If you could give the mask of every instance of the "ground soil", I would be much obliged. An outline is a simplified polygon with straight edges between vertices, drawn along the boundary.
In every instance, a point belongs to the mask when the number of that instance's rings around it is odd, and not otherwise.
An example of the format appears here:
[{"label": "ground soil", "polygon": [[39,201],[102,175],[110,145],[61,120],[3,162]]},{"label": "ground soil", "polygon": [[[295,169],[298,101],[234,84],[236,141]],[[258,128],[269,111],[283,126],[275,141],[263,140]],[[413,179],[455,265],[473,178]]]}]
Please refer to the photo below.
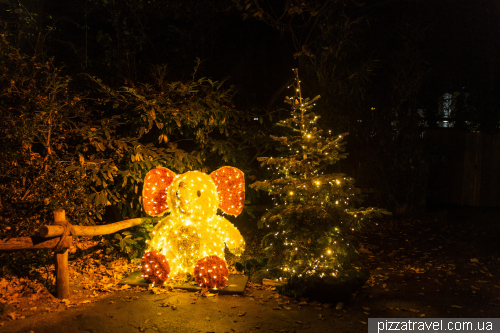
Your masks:
[{"label": "ground soil", "polygon": [[92,270],[102,272],[98,281],[85,279],[84,267],[72,277],[71,299],[61,301],[29,281],[16,282],[5,280],[0,284],[3,300],[0,315],[0,332],[93,332],[260,332],[366,332],[368,318],[498,318],[500,313],[500,242],[499,209],[486,209],[442,208],[415,219],[387,220],[365,230],[358,240],[363,263],[370,269],[371,275],[367,283],[344,304],[326,304],[290,299],[279,295],[269,286],[249,284],[243,296],[220,295],[182,292],[163,289],[144,290],[117,286],[115,282],[127,271],[123,268],[117,273],[109,263],[103,270],[96,265]]}]

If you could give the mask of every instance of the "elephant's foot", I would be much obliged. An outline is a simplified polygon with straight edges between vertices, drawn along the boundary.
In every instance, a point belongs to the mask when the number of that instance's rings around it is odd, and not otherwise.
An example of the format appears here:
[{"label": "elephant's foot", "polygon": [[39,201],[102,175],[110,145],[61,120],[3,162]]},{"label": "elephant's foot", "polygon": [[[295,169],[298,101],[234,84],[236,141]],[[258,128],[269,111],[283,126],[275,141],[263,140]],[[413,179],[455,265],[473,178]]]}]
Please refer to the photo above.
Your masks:
[{"label": "elephant's foot", "polygon": [[141,271],[144,278],[148,281],[152,283],[162,284],[167,281],[170,273],[170,266],[167,260],[164,255],[154,250],[146,252],[141,262]]},{"label": "elephant's foot", "polygon": [[226,265],[225,261],[217,256],[211,255],[198,260],[194,268],[194,277],[199,286],[207,288],[224,288],[227,284],[229,272]]}]

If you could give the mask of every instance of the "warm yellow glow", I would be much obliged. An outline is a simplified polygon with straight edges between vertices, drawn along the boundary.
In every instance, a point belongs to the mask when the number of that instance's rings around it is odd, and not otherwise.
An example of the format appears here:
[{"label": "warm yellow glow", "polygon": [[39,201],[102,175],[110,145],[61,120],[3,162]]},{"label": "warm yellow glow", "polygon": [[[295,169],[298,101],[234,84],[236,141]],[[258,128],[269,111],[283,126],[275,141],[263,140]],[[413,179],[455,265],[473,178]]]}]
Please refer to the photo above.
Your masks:
[{"label": "warm yellow glow", "polygon": [[145,210],[149,214],[160,215],[169,210],[170,214],[161,220],[154,228],[151,233],[151,240],[148,244],[148,250],[156,250],[162,254],[172,263],[171,276],[187,273],[193,274],[194,267],[197,261],[205,257],[212,256],[223,257],[225,245],[234,255],[241,255],[244,250],[245,243],[239,231],[226,218],[216,215],[218,207],[228,214],[237,215],[243,210],[244,196],[244,175],[240,170],[230,167],[223,167],[208,175],[201,172],[193,171],[178,175],[165,168],[159,168],[151,170],[146,177],[143,194]]}]

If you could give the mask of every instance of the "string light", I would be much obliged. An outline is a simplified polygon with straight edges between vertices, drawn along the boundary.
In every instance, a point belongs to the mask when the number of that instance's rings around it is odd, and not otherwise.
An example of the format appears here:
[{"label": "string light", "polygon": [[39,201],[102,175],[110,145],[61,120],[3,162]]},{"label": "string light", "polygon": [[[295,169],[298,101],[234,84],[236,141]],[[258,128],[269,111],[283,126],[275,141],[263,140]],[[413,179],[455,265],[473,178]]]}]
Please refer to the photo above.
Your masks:
[{"label": "string light", "polygon": [[169,264],[164,255],[155,251],[148,251],[144,256],[141,261],[141,272],[143,277],[154,284],[161,284],[167,281],[169,277],[170,269]]},{"label": "string light", "polygon": [[284,277],[296,274],[300,276],[338,276],[342,263],[347,259],[352,247],[344,238],[343,232],[353,232],[367,214],[371,214],[373,210],[354,209],[352,200],[358,192],[353,186],[354,180],[341,174],[325,174],[326,167],[345,157],[344,148],[344,135],[333,134],[331,130],[324,131],[316,126],[320,117],[309,111],[319,96],[311,100],[302,98],[297,69],[292,70],[297,74],[293,88],[294,96],[288,97],[284,100],[292,106],[289,118],[279,121],[278,125],[287,131],[287,135],[271,137],[280,144],[277,148],[284,156],[270,158],[260,157],[261,165],[272,172],[270,179],[254,183],[250,187],[265,190],[272,196],[273,208],[267,211],[259,223],[269,229],[269,233],[263,241],[266,254],[270,256],[269,262],[280,263],[277,267],[282,273]]},{"label": "string light", "polygon": [[229,272],[226,265],[226,262],[222,259],[216,256],[209,256],[199,260],[194,268],[194,277],[199,286],[209,288],[222,288],[226,287],[228,279]]},{"label": "string light", "polygon": [[143,193],[145,210],[149,215],[159,216],[167,212],[171,213],[161,220],[153,229],[151,233],[151,240],[148,244],[148,251],[157,251],[163,255],[170,264],[172,277],[178,277],[188,273],[193,274],[196,263],[203,257],[223,257],[226,245],[234,255],[242,255],[245,243],[240,233],[233,224],[221,216],[216,215],[218,207],[225,213],[231,215],[237,215],[241,213],[244,203],[244,174],[238,169],[231,167],[223,167],[208,175],[198,171],[192,171],[177,175],[169,169],[159,167],[152,170],[146,175]]}]

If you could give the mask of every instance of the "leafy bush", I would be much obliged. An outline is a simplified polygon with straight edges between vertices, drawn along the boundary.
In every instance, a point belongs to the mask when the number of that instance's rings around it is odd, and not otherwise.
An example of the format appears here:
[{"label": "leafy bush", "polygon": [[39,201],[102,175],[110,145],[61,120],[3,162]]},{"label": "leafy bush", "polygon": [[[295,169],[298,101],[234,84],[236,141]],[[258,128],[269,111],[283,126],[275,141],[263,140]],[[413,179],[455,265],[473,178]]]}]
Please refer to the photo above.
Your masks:
[{"label": "leafy bush", "polygon": [[120,233],[114,234],[114,239],[118,241],[117,245],[121,251],[127,254],[129,258],[133,259],[136,258],[141,258],[144,254],[146,247],[146,241],[150,240],[149,232],[153,227],[153,223],[144,223],[144,224],[134,227]]},{"label": "leafy bush", "polygon": [[78,133],[71,126],[67,126],[68,121],[82,114],[82,107],[77,96],[69,92],[70,78],[62,76],[60,70],[54,67],[51,62],[37,63],[30,57],[23,55],[9,45],[5,35],[0,36],[0,86],[2,93],[0,97],[0,143],[3,148],[0,152],[0,198],[1,224],[0,238],[32,235],[39,226],[53,221],[52,210],[61,207],[65,209],[69,220],[77,220],[83,224],[92,223],[92,217],[102,213],[104,206],[89,200],[88,192],[91,180],[82,173],[67,173],[63,167],[71,163],[74,155],[74,143],[78,138]]},{"label": "leafy bush", "polygon": [[204,78],[183,83],[179,82],[169,83],[165,79],[162,67],[158,67],[154,75],[155,84],[140,84],[136,87],[111,88],[96,77],[85,76],[86,82],[94,90],[84,98],[88,108],[95,111],[99,116],[98,120],[88,124],[79,123],[82,143],[77,145],[73,163],[65,169],[87,174],[95,185],[91,198],[98,204],[103,203],[116,204],[124,216],[136,216],[141,210],[141,188],[144,177],[149,170],[159,165],[167,167],[177,172],[200,169],[207,172],[206,163],[216,166],[222,161],[235,161],[235,152],[228,124],[238,117],[238,113],[230,108],[231,91],[222,89],[222,83],[212,81]]},{"label": "leafy bush", "polygon": [[[195,74],[186,82],[168,82],[165,76],[165,68],[159,65],[152,71],[151,82],[115,88],[98,78],[84,74],[72,77],[66,75],[50,61],[38,62],[10,45],[8,35],[2,34],[0,40],[0,116],[3,120],[0,126],[0,143],[3,148],[0,153],[0,238],[34,235],[38,228],[53,221],[52,210],[60,208],[65,209],[67,218],[72,224],[91,225],[102,222],[105,208],[111,206],[119,210],[118,218],[136,217],[142,214],[142,183],[147,172],[159,164],[180,173],[189,170],[201,170],[206,172],[223,164],[232,164],[243,168],[262,141],[256,140],[262,131],[255,130],[256,122],[250,122],[250,114],[244,116],[232,107],[232,90],[223,87],[223,83],[204,78],[196,79]],[[140,256],[148,227],[144,225],[118,235],[118,246],[131,257]]]}]

